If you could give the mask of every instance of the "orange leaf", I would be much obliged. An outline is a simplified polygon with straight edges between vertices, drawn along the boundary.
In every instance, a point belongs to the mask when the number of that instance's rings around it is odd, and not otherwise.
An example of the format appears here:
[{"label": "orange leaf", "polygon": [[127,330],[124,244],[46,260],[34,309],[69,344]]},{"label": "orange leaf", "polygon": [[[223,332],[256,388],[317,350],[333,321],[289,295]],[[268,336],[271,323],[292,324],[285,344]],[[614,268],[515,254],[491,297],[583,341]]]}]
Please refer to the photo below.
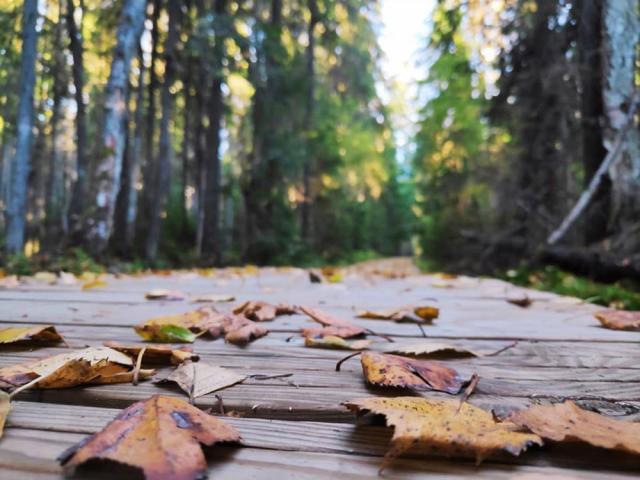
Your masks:
[{"label": "orange leaf", "polygon": [[458,394],[469,381],[461,377],[457,371],[438,362],[431,361],[410,359],[399,356],[367,351],[362,353],[361,358],[362,369],[367,382],[377,386],[409,388],[420,390],[433,390],[453,394]]},{"label": "orange leaf", "polygon": [[507,420],[526,428],[546,439],[557,441],[581,441],[594,446],[640,454],[640,424],[612,419],[599,414],[581,409],[574,403],[566,400],[563,404],[543,405],[537,405],[511,415]]},{"label": "orange leaf", "polygon": [[308,307],[300,306],[299,310],[308,316],[313,320],[326,327],[321,329],[303,329],[302,334],[306,337],[314,337],[318,336],[323,337],[331,335],[343,338],[350,338],[360,336],[365,334],[366,330],[359,326],[333,316],[325,312]]},{"label": "orange leaf", "polygon": [[632,330],[636,331],[640,330],[640,311],[628,311],[608,310],[606,311],[601,311],[596,313],[595,316],[605,328],[618,330]]},{"label": "orange leaf", "polygon": [[207,467],[205,457],[199,444],[210,446],[220,442],[237,442],[241,438],[235,428],[181,400],[164,396],[155,396],[146,401],[135,403],[120,413],[100,432],[82,441],[62,454],[58,459],[68,472],[91,459],[103,459],[113,461],[140,469],[148,480],[170,479],[175,480],[188,480],[201,478]]},{"label": "orange leaf", "polygon": [[368,411],[385,416],[388,425],[395,427],[390,449],[386,454],[380,469],[382,471],[396,458],[414,446],[422,446],[446,456],[458,455],[462,453],[474,455],[478,463],[490,454],[502,450],[517,455],[533,444],[542,445],[542,440],[537,435],[517,432],[518,426],[509,422],[496,422],[491,413],[468,404],[452,400],[433,400],[416,397],[399,397],[397,398],[362,398],[345,403],[346,407],[355,412]]}]

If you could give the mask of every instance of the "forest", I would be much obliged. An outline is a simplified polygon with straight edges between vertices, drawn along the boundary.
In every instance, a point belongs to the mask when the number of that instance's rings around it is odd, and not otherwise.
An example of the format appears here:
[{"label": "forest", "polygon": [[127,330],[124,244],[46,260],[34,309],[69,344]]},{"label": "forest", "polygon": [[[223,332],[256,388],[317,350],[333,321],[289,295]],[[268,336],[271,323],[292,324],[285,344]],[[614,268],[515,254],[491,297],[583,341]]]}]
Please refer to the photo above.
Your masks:
[{"label": "forest", "polygon": [[[11,270],[34,260],[50,265],[69,255],[102,263],[127,262],[142,266],[325,264],[384,256],[415,255],[436,268],[480,274],[503,272],[523,264],[548,264],[602,281],[640,280],[640,131],[638,111],[640,17],[636,0],[440,0],[424,3],[428,19],[421,44],[405,46],[415,51],[418,70],[409,127],[398,127],[407,107],[394,100],[394,85],[381,68],[384,55],[379,45],[382,0],[2,0],[0,10],[0,264]],[[398,128],[409,131],[409,146],[398,146]]]}]

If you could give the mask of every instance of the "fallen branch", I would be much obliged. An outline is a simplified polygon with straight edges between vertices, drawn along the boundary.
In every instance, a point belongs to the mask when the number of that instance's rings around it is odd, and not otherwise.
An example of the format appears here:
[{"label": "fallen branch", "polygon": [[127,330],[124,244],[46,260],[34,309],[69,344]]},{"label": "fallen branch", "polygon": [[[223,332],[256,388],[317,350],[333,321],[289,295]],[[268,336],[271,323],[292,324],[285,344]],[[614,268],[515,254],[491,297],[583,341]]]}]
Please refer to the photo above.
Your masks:
[{"label": "fallen branch", "polygon": [[638,94],[636,93],[633,98],[628,111],[625,124],[619,132],[616,138],[613,148],[608,153],[600,166],[591,180],[587,188],[582,194],[573,208],[557,229],[552,232],[548,237],[546,243],[552,246],[562,239],[571,227],[584,211],[591,201],[597,191],[604,176],[615,163],[619,157],[622,151],[622,147],[627,133],[632,125],[638,101]]}]

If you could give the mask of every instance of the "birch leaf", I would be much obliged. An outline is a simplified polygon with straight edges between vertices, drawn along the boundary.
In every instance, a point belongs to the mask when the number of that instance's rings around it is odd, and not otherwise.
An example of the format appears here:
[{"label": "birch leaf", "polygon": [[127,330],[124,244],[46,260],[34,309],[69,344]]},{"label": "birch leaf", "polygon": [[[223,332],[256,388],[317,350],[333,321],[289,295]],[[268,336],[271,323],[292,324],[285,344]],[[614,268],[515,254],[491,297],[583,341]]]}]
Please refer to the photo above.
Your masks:
[{"label": "birch leaf", "polygon": [[384,415],[388,425],[395,428],[389,451],[385,455],[380,471],[384,469],[396,458],[415,446],[422,446],[446,456],[452,456],[462,453],[474,455],[478,463],[494,452],[505,451],[517,456],[530,445],[542,445],[542,440],[538,435],[518,432],[519,427],[510,422],[496,422],[491,413],[468,404],[452,400],[433,400],[416,397],[398,397],[396,398],[363,398],[344,403],[347,408],[355,412],[369,412]]},{"label": "birch leaf", "polygon": [[455,370],[435,361],[417,360],[374,352],[366,351],[361,354],[361,362],[364,376],[368,383],[378,386],[408,388],[419,390],[433,390],[453,394],[459,393],[470,380],[465,379]]},{"label": "birch leaf", "polygon": [[233,427],[214,417],[179,399],[162,396],[155,396],[146,401],[135,403],[120,413],[101,431],[83,440],[62,454],[58,459],[67,472],[71,472],[78,466],[92,459],[100,459],[109,460],[140,469],[148,480],[170,479],[175,480],[190,480],[203,477],[207,466],[200,444],[209,446],[221,442],[236,442],[240,440],[240,435]]},{"label": "birch leaf", "polygon": [[53,325],[47,325],[43,326],[19,327],[10,327],[0,329],[0,344],[8,344],[18,342],[29,341],[43,343],[57,343],[63,340],[62,336],[58,333]]},{"label": "birch leaf", "polygon": [[537,405],[521,411],[513,413],[507,420],[526,428],[546,439],[561,442],[579,441],[598,447],[640,454],[640,424],[612,419],[602,415],[579,408],[574,402],[566,401],[562,404],[544,405]]},{"label": "birch leaf", "polygon": [[192,398],[196,398],[241,382],[248,378],[244,375],[238,374],[231,370],[201,362],[185,362],[174,370],[170,375],[157,383],[174,382]]}]

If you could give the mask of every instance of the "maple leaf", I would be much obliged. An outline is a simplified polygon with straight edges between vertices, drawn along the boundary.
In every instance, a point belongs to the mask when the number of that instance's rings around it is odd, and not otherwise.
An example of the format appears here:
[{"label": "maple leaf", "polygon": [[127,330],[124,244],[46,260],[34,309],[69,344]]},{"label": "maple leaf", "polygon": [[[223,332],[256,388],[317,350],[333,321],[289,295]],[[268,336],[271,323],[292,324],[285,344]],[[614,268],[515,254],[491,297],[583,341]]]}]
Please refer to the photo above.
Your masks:
[{"label": "maple leaf", "polygon": [[231,370],[201,362],[185,362],[168,375],[165,379],[158,381],[158,383],[174,382],[193,399],[244,381],[248,377],[238,374]]},{"label": "maple leaf", "polygon": [[439,310],[437,307],[429,306],[420,306],[416,307],[407,307],[385,311],[369,311],[369,310],[358,313],[359,318],[386,320],[392,320],[396,322],[406,322],[431,324],[435,318],[438,318],[439,314]]},{"label": "maple leaf", "polygon": [[579,408],[574,402],[566,401],[562,404],[544,405],[537,405],[510,415],[508,420],[527,429],[544,438],[555,441],[581,441],[594,446],[640,454],[640,424],[612,419],[602,415]]},{"label": "maple leaf", "polygon": [[607,310],[595,313],[595,316],[605,328],[619,330],[631,330],[636,331],[640,330],[640,311],[629,311]]},{"label": "maple leaf", "polygon": [[145,298],[149,300],[158,300],[175,301],[179,301],[184,300],[185,296],[182,292],[175,290],[155,289],[145,293]]},{"label": "maple leaf", "polygon": [[284,315],[289,315],[297,313],[297,309],[291,306],[282,304],[277,305],[273,305],[266,302],[258,301],[248,301],[233,309],[233,313],[237,315],[242,315],[251,320],[261,322],[274,320],[277,316]]},{"label": "maple leaf", "polygon": [[308,329],[302,329],[303,336],[308,337],[316,337],[335,336],[343,338],[348,338],[357,337],[365,334],[366,330],[359,326],[333,316],[320,310],[308,307],[302,306],[299,308],[300,312],[305,314],[315,321],[324,326],[324,328]]},{"label": "maple leaf", "polygon": [[68,472],[72,471],[78,466],[92,459],[100,459],[109,460],[134,467],[142,470],[147,480],[190,480],[202,477],[207,467],[206,460],[200,444],[209,446],[221,442],[236,442],[240,440],[240,435],[235,428],[212,416],[208,415],[182,400],[159,395],[142,402],[137,402],[124,410],[101,431],[83,440],[62,454],[58,459]]},{"label": "maple leaf", "polygon": [[43,326],[21,327],[10,327],[0,329],[0,344],[6,344],[18,342],[29,341],[43,343],[55,343],[63,341],[63,337],[58,333],[53,325],[47,325]]},{"label": "maple leaf", "polygon": [[318,339],[312,338],[308,336],[305,339],[305,347],[348,350],[363,350],[367,348],[372,344],[372,340],[358,340],[350,342],[338,336],[328,335]]},{"label": "maple leaf", "polygon": [[175,349],[167,345],[144,345],[123,344],[113,341],[104,342],[104,346],[108,347],[126,354],[134,358],[138,356],[143,349],[145,350],[144,355],[145,362],[157,364],[169,364],[177,365],[189,360],[193,361],[197,361],[199,357],[194,353],[190,347],[183,347]]},{"label": "maple leaf", "polygon": [[462,403],[452,400],[434,400],[416,397],[398,397],[396,398],[363,398],[350,401],[343,404],[350,410],[356,412],[368,411],[386,416],[387,425],[395,427],[390,449],[385,455],[380,471],[387,467],[393,460],[414,446],[423,446],[447,456],[451,456],[463,453],[474,455],[478,463],[492,453],[503,450],[517,456],[530,445],[542,445],[542,440],[538,435],[518,432],[519,427],[510,422],[497,422],[491,413],[466,403]]},{"label": "maple leaf", "polygon": [[[14,365],[0,369],[0,389],[13,393],[31,386],[38,388],[66,388],[88,383],[101,384],[131,382],[134,375],[132,359],[123,353],[106,347],[91,347],[84,349],[57,355],[23,364]],[[140,370],[140,378],[147,378],[155,374],[155,370]]]},{"label": "maple leaf", "polygon": [[453,394],[459,393],[470,380],[461,377],[457,371],[438,362],[432,361],[410,359],[399,356],[367,351],[362,353],[361,358],[363,373],[367,382],[376,386],[410,388],[420,390],[433,390]]},{"label": "maple leaf", "polygon": [[426,340],[418,342],[404,345],[395,345],[385,350],[386,352],[417,356],[430,356],[440,358],[451,358],[475,356],[476,357],[491,356],[496,355],[516,345],[516,342],[509,343],[497,349],[479,348],[469,348],[464,346],[439,342],[430,340]]}]

